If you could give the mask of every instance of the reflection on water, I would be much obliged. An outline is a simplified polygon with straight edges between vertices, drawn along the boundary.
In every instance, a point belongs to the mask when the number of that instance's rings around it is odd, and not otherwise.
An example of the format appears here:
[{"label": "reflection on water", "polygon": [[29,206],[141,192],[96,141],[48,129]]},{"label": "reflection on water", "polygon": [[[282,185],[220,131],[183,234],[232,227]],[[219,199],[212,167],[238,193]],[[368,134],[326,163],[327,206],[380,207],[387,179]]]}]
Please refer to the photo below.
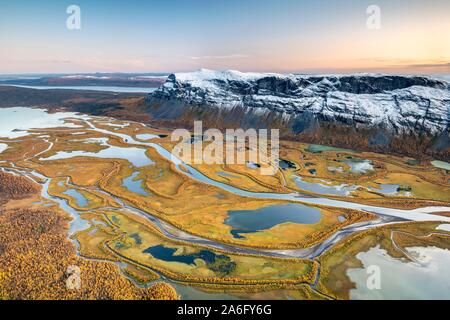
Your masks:
[{"label": "reflection on water", "polygon": [[134,193],[139,194],[143,196],[150,196],[150,194],[142,187],[143,183],[143,180],[141,179],[136,180],[136,177],[141,173],[137,171],[132,174],[132,175],[128,177],[123,179],[123,181],[122,186]]},{"label": "reflection on water", "polygon": [[348,157],[350,158],[345,159],[343,162],[350,166],[350,173],[359,174],[363,174],[367,172],[368,171],[373,171],[374,169],[372,164],[370,160]]},{"label": "reflection on water", "polygon": [[354,152],[353,150],[347,149],[337,148],[329,146],[319,145],[312,144],[310,145],[309,145],[306,151],[313,153],[319,153],[328,151],[345,152]]},{"label": "reflection on water", "polygon": [[283,170],[290,169],[296,169],[296,164],[288,160],[280,159],[279,163],[279,167],[283,169]]},{"label": "reflection on water", "polygon": [[[69,205],[67,200],[56,197],[51,196],[48,192],[48,188],[51,181],[49,178],[46,183],[42,187],[41,195],[45,198],[52,200],[58,203],[61,209],[70,214],[73,219],[70,221],[69,236],[79,231],[85,230],[85,229],[89,228],[90,224],[87,220],[81,219],[79,212],[73,208]],[[34,171],[34,175],[43,179],[45,179],[45,177],[35,172]]]},{"label": "reflection on water", "polygon": [[61,112],[50,114],[45,110],[41,109],[36,109],[21,107],[15,107],[13,108],[0,108],[0,137],[13,138],[23,137],[29,135],[28,130],[36,128],[49,128],[60,127],[79,128],[80,126],[70,123],[66,123],[65,118],[70,118],[87,119],[90,117],[67,112]]},{"label": "reflection on water", "polygon": [[49,161],[54,160],[67,159],[77,157],[89,157],[111,159],[123,159],[127,160],[135,166],[137,167],[141,167],[154,164],[154,163],[146,154],[146,150],[142,148],[132,147],[128,148],[113,146],[106,143],[101,145],[108,147],[97,152],[79,151],[72,151],[68,152],[64,151],[59,151],[54,155],[47,158],[40,158],[39,161]]},{"label": "reflection on water", "polygon": [[[356,288],[350,291],[350,299],[450,299],[450,272],[447,271],[450,264],[450,251],[434,247],[430,247],[424,248],[420,247],[406,248],[410,255],[414,257],[415,262],[408,262],[393,258],[388,255],[386,251],[381,249],[378,246],[371,249],[367,252],[360,253],[356,256],[363,264],[363,269],[349,269],[347,273],[350,279],[356,284]],[[367,272],[368,267],[374,265],[380,268],[381,289],[370,290],[367,285],[367,281],[369,274]]]},{"label": "reflection on water", "polygon": [[399,190],[400,185],[396,184],[377,184],[377,188],[370,188],[371,191],[373,191],[384,194],[388,195],[392,195],[398,193],[398,188]]},{"label": "reflection on water", "polygon": [[228,217],[225,221],[225,223],[233,228],[231,232],[234,238],[245,238],[239,234],[248,233],[252,233],[269,229],[279,224],[285,223],[312,224],[319,222],[322,216],[320,210],[300,204],[291,204],[273,205],[254,210],[244,210],[228,211]]},{"label": "reflection on water", "polygon": [[343,167],[336,167],[328,166],[327,169],[330,172],[336,172],[343,173],[344,171]]},{"label": "reflection on water", "polygon": [[314,183],[303,181],[302,178],[297,176],[294,180],[296,184],[300,189],[312,192],[319,194],[327,195],[331,195],[348,196],[350,193],[358,188],[356,185],[350,186],[346,184],[338,185],[337,186],[331,185],[326,185],[319,183]]},{"label": "reflection on water", "polygon": [[137,139],[144,140],[144,141],[147,140],[159,138],[161,137],[159,135],[151,134],[137,134],[136,137]]},{"label": "reflection on water", "polygon": [[75,199],[76,201],[76,205],[79,207],[85,207],[88,205],[88,201],[82,193],[75,189],[68,189],[62,193]]},{"label": "reflection on water", "polygon": [[437,230],[441,230],[450,232],[450,224],[441,224],[443,225],[439,225],[436,229]]},{"label": "reflection on water", "polygon": [[154,258],[165,261],[170,262],[178,262],[190,265],[194,265],[196,259],[201,259],[206,263],[207,267],[216,272],[219,272],[223,274],[227,274],[233,271],[236,267],[236,262],[231,261],[230,257],[221,254],[217,254],[209,250],[204,249],[194,253],[188,254],[176,254],[177,249],[173,248],[166,247],[163,245],[158,245],[147,248],[142,252],[151,254]]},{"label": "reflection on water", "polygon": [[442,169],[444,169],[450,171],[450,163],[445,162],[441,161],[432,161],[431,164],[436,167]]},{"label": "reflection on water", "polygon": [[3,143],[0,143],[0,153],[1,153],[7,149],[8,147],[8,145]]}]

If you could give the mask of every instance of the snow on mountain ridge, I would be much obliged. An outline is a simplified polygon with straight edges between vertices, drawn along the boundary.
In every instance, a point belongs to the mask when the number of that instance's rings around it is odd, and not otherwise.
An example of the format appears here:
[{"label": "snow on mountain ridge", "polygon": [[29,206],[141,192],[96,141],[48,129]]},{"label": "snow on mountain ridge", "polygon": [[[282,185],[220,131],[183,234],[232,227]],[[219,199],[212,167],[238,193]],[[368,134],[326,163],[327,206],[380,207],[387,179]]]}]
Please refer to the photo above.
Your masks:
[{"label": "snow on mountain ridge", "polygon": [[417,132],[423,130],[433,134],[443,132],[449,128],[450,106],[450,89],[447,82],[431,78],[415,76],[376,75],[372,74],[312,76],[304,75],[283,74],[245,73],[231,70],[225,71],[216,71],[203,69],[197,72],[172,74],[163,86],[149,96],[150,101],[176,100],[187,106],[198,106],[206,108],[218,108],[229,110],[242,107],[250,112],[264,113],[264,110],[281,114],[283,118],[300,117],[306,113],[327,121],[334,121],[359,125],[382,126],[397,131]]}]

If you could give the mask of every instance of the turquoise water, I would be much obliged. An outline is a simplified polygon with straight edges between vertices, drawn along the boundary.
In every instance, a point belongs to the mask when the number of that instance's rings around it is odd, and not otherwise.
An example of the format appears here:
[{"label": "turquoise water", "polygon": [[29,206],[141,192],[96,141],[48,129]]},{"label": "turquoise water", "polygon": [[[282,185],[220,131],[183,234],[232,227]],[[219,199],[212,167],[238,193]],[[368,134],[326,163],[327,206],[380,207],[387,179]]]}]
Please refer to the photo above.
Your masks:
[{"label": "turquoise water", "polygon": [[85,207],[88,205],[88,201],[80,192],[75,189],[67,189],[63,194],[67,195],[75,199],[78,207]]},{"label": "turquoise water", "polygon": [[136,180],[136,177],[141,173],[137,171],[132,174],[132,175],[128,177],[123,179],[122,186],[134,193],[139,194],[143,196],[150,196],[150,195],[143,187],[143,180],[141,179]]},{"label": "turquoise water", "polygon": [[285,223],[312,224],[319,222],[322,216],[320,210],[300,204],[286,204],[282,205],[274,205],[254,210],[244,210],[228,211],[228,217],[225,221],[225,223],[233,228],[231,234],[236,238],[244,238],[239,234],[246,233],[252,233],[269,229],[279,224]]}]

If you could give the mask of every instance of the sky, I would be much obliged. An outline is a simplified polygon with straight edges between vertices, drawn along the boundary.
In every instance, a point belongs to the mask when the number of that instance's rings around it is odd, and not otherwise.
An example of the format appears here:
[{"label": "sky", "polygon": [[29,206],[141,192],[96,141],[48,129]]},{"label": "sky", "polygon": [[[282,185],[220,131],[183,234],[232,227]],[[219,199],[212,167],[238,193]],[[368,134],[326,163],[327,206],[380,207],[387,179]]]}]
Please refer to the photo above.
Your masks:
[{"label": "sky", "polygon": [[[177,72],[197,70],[201,68],[290,73],[340,73],[363,72],[432,74],[450,74],[450,0],[444,0],[264,0],[131,0],[127,1],[105,0],[39,0],[0,0],[0,74],[29,73],[145,72]],[[66,12],[69,5],[77,5],[80,9],[81,28],[74,30],[67,28],[67,20],[71,15]],[[379,20],[373,11],[367,12],[369,5],[376,5],[380,10]]]}]

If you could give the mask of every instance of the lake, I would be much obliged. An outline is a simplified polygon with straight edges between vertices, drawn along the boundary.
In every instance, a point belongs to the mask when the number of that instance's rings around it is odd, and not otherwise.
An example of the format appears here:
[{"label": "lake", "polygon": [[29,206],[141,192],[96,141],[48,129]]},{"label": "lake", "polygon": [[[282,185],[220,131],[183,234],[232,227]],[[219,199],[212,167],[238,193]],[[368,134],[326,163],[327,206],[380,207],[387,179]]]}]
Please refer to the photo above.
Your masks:
[{"label": "lake", "polygon": [[[364,267],[360,269],[349,269],[347,273],[350,279],[356,284],[356,289],[350,290],[350,295],[351,299],[363,300],[370,299],[428,299],[432,300],[437,299],[450,299],[450,272],[447,271],[450,264],[450,251],[434,247],[418,247],[406,248],[407,252],[418,260],[414,262],[409,262],[390,257],[385,250],[383,250],[378,247],[374,247],[367,252],[358,253],[357,258],[362,262]],[[367,270],[372,265],[378,266],[380,270],[381,289],[370,290],[367,286],[368,275]]]},{"label": "lake", "polygon": [[16,107],[12,108],[0,108],[0,137],[11,138],[12,139],[29,135],[28,130],[34,129],[62,127],[69,128],[80,128],[80,126],[66,122],[64,118],[90,119],[88,118],[90,117],[69,112],[61,112],[50,114],[45,109],[37,109],[21,107]]},{"label": "lake", "polygon": [[252,233],[264,230],[267,230],[279,224],[286,223],[311,224],[318,223],[322,216],[320,210],[315,208],[306,206],[301,204],[297,204],[289,203],[290,204],[273,205],[254,210],[244,210],[228,211],[228,217],[225,221],[225,223],[233,228],[231,232],[234,238],[244,238],[239,234],[246,233]]}]

